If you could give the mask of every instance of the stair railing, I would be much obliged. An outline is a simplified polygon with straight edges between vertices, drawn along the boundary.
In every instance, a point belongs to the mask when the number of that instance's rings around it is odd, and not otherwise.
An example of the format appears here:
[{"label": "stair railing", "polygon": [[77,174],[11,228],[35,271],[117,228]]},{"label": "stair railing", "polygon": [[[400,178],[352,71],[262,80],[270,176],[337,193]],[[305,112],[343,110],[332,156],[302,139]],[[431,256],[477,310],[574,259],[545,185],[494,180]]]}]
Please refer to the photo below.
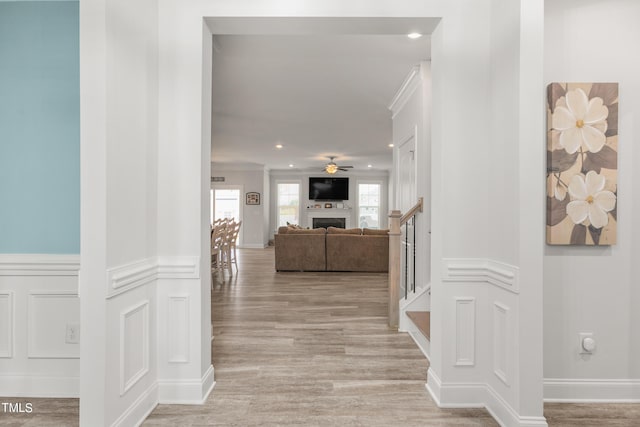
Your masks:
[{"label": "stair railing", "polygon": [[[398,328],[399,320],[399,302],[402,294],[406,299],[410,290],[415,293],[416,257],[416,215],[423,211],[423,200],[421,196],[416,204],[403,215],[400,210],[392,210],[389,216],[389,290],[388,323],[391,328]],[[412,241],[409,240],[412,233]],[[401,240],[404,235],[404,242]]]}]

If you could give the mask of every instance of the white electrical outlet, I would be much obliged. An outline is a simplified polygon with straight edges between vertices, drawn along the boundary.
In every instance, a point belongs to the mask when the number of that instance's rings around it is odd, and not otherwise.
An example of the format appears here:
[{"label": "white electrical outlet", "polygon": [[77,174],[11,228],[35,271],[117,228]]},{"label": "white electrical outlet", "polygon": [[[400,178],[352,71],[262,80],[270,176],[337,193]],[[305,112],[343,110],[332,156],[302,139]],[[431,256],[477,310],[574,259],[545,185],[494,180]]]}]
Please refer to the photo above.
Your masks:
[{"label": "white electrical outlet", "polygon": [[596,348],[596,343],[592,333],[579,333],[579,354],[593,354]]},{"label": "white electrical outlet", "polygon": [[79,324],[67,324],[66,326],[66,330],[65,343],[70,344],[79,344],[80,334]]}]

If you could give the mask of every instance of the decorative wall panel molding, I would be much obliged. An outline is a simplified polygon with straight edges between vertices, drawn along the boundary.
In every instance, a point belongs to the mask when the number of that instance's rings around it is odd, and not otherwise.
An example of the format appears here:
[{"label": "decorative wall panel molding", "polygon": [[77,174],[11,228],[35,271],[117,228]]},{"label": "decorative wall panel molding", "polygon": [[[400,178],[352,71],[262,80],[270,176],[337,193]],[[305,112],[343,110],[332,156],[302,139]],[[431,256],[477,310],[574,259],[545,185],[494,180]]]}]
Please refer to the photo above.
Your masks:
[{"label": "decorative wall panel molding", "polygon": [[200,278],[200,261],[199,257],[158,257],[158,279],[196,279]]},{"label": "decorative wall panel molding", "polygon": [[122,311],[120,315],[120,395],[122,396],[149,372],[149,343],[150,339],[149,330],[149,301],[147,300]]},{"label": "decorative wall panel molding", "polygon": [[198,279],[200,275],[199,257],[162,257],[158,258],[150,258],[141,260],[128,264],[121,265],[107,270],[108,280],[108,287],[107,298],[111,298],[125,292],[128,292],[138,287],[152,282],[158,279]]},{"label": "decorative wall panel molding", "polygon": [[0,276],[78,276],[80,264],[80,255],[29,254],[2,254],[0,257]]},{"label": "decorative wall panel molding", "polygon": [[189,296],[187,295],[168,295],[168,302],[167,328],[168,338],[168,363],[189,363]]},{"label": "decorative wall panel molding", "polygon": [[475,366],[475,298],[471,297],[455,297],[455,328],[456,332],[455,347],[455,366]]},{"label": "decorative wall panel molding", "polygon": [[518,267],[511,265],[488,259],[481,259],[463,258],[461,259],[449,258],[443,260],[444,282],[467,282],[488,283],[507,290],[514,293],[519,293]]},{"label": "decorative wall panel molding", "polygon": [[493,319],[493,340],[494,347],[493,352],[494,358],[493,363],[494,373],[505,385],[509,386],[508,370],[509,356],[508,349],[509,335],[508,330],[510,319],[509,308],[502,304],[494,302]]},{"label": "decorative wall panel molding", "polygon": [[157,264],[154,259],[146,259],[132,263],[120,266],[107,270],[109,287],[108,293],[108,297],[112,297],[121,293],[129,291],[137,287],[151,282],[155,280],[157,275]]},{"label": "decorative wall panel molding", "polygon": [[80,302],[76,291],[60,290],[34,290],[29,292],[27,307],[28,316],[27,329],[27,358],[79,358],[79,340],[75,343],[67,342],[65,338],[68,326],[75,326],[79,335]]},{"label": "decorative wall panel molding", "polygon": [[15,334],[14,332],[13,307],[13,292],[0,292],[0,358],[13,358],[13,338]]}]

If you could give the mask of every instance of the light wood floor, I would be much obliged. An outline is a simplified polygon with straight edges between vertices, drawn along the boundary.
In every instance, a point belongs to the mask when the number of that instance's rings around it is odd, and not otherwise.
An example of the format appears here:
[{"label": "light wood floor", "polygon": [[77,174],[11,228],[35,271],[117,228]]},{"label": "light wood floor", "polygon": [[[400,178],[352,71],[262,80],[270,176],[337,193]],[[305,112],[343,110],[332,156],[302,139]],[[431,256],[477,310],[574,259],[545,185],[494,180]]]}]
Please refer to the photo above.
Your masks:
[{"label": "light wood floor", "polygon": [[387,327],[387,274],[317,273],[275,273],[274,268],[274,250],[242,250],[239,255],[240,273],[230,281],[228,275],[214,283],[212,306],[214,331],[213,352],[216,386],[204,406],[160,405],[143,425],[231,425],[246,426],[269,425],[326,426],[498,426],[486,410],[441,410],[436,407],[425,388],[428,362],[408,335],[390,331]]},{"label": "light wood floor", "polygon": [[[239,426],[283,425],[291,426],[496,426],[494,421],[485,410],[440,410],[431,400],[424,387],[428,363],[408,336],[389,331],[386,326],[386,274],[294,273],[275,273],[273,267],[273,250],[239,250],[240,273],[232,277],[216,278],[212,295],[212,310],[215,336],[212,349],[217,384],[206,403],[200,406],[159,405],[143,425],[204,426],[218,425]],[[573,427],[640,426],[640,404],[545,404],[545,415],[550,426]],[[78,426],[78,399],[22,399],[1,397],[2,402],[33,402],[33,414],[10,415],[0,412],[0,426]]]}]

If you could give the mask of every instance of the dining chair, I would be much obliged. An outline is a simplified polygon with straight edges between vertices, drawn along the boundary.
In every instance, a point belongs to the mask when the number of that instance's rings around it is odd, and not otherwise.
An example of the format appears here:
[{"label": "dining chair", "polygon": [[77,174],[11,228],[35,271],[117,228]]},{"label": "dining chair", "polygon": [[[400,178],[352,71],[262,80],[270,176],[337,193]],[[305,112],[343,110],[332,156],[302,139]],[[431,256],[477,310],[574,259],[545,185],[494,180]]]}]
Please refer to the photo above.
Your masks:
[{"label": "dining chair", "polygon": [[228,224],[227,229],[226,236],[226,240],[224,246],[224,251],[225,265],[228,269],[231,275],[233,273],[233,266],[235,265],[236,272],[238,271],[237,256],[237,242],[239,233],[241,226],[242,221],[236,222],[234,221]]}]

